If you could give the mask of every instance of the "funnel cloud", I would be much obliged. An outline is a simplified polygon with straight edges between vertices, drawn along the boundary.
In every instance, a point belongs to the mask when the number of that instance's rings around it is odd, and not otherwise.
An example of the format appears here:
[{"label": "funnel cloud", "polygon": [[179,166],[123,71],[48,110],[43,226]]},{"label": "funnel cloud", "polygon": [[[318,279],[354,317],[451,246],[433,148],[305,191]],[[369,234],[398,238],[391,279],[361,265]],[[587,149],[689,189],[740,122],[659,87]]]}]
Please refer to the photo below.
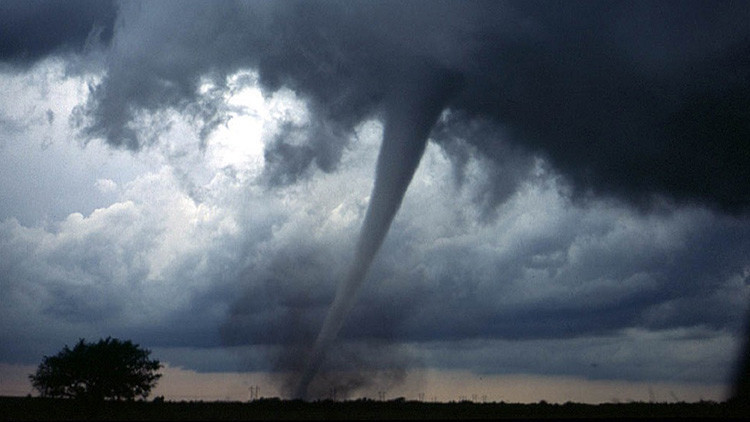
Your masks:
[{"label": "funnel cloud", "polygon": [[295,395],[300,398],[306,398],[308,385],[316,373],[327,350],[338,335],[347,315],[354,305],[358,292],[399,208],[426,146],[429,133],[447,101],[449,93],[456,88],[456,81],[446,72],[422,66],[403,76],[402,84],[395,86],[385,110],[383,140],[378,157],[373,190],[355,251],[355,256],[347,277],[338,286],[335,297],[316,340],[307,365],[301,376]]}]

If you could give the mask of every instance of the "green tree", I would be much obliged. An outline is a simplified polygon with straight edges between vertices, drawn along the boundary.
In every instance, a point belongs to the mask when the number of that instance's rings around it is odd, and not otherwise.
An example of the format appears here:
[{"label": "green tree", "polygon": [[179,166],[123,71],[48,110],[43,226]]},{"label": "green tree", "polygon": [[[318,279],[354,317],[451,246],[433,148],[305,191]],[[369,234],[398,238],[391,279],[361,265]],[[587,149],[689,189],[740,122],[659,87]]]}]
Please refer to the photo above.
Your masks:
[{"label": "green tree", "polygon": [[34,374],[28,375],[32,385],[44,397],[71,398],[93,400],[132,400],[137,397],[146,398],[161,376],[157,371],[162,367],[159,361],[149,359],[150,351],[142,349],[130,341],[122,341],[109,337],[94,343],[86,343],[82,338],[71,350],[67,345],[56,356],[45,356]]}]

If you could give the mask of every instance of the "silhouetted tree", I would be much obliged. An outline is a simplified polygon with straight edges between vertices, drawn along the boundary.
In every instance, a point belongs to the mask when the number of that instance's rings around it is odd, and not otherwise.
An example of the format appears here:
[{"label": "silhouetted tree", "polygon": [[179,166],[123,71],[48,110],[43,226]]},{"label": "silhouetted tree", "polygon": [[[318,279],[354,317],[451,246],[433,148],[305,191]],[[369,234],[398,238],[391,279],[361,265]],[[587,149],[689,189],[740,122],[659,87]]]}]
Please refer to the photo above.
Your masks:
[{"label": "silhouetted tree", "polygon": [[137,397],[146,398],[161,376],[157,371],[162,367],[159,361],[149,359],[150,351],[142,349],[130,341],[122,341],[109,337],[94,343],[86,343],[82,338],[71,350],[67,345],[56,356],[45,356],[34,374],[28,375],[32,385],[44,397],[74,398],[92,400],[131,400]]}]

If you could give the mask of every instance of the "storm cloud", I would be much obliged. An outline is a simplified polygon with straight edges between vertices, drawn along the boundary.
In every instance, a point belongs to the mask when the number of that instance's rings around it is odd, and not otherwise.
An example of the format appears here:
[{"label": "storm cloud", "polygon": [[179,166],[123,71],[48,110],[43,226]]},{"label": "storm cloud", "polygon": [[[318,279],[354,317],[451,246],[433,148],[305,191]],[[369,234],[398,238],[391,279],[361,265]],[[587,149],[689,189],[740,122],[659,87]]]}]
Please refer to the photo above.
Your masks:
[{"label": "storm cloud", "polygon": [[80,53],[108,43],[113,36],[114,22],[117,10],[115,3],[111,1],[81,0],[73,0],[61,2],[42,0],[30,0],[21,2],[7,1],[0,3],[0,37],[3,41],[0,45],[0,61],[17,66],[27,66],[34,62],[51,54],[72,53]]},{"label": "storm cloud", "polygon": [[[597,378],[727,380],[747,305],[750,184],[750,6],[741,2],[565,2],[404,1],[256,2],[213,1],[43,2],[0,3],[0,60],[4,81],[57,65],[54,78],[79,81],[76,99],[62,107],[47,93],[17,105],[2,103],[0,147],[36,162],[42,153],[16,153],[27,138],[54,154],[74,137],[96,152],[100,142],[152,167],[121,180],[109,174],[85,182],[99,192],[53,214],[17,202],[0,206],[0,281],[5,292],[3,337],[25,340],[4,343],[0,356],[10,362],[52,346],[41,338],[111,331],[160,348],[243,348],[244,370],[300,370],[298,354],[289,358],[278,350],[309,350],[339,281],[346,278],[360,226],[379,194],[370,192],[375,171],[384,175],[403,154],[377,156],[377,147],[389,132],[412,130],[393,116],[427,97],[431,110],[397,146],[412,152],[415,174],[387,192],[410,189],[392,210],[370,252],[382,248],[370,271],[359,301],[341,327],[341,355],[322,365],[330,370],[461,366],[451,354],[462,349],[472,371],[509,373],[539,370]],[[219,158],[219,135],[243,116],[263,114],[264,123],[244,134],[264,150],[250,158]],[[616,346],[635,354],[629,341],[655,352],[637,372],[606,358]],[[720,348],[712,364],[696,369],[690,358],[676,359],[671,343],[695,349],[701,342]],[[235,105],[228,101],[251,87],[271,112]],[[659,373],[656,355],[674,359],[680,375]],[[13,326],[23,315],[39,315],[30,331]],[[571,351],[554,361],[543,353],[564,343]],[[2,177],[24,179],[23,164],[13,163]],[[359,354],[370,344],[382,351],[383,362]],[[217,358],[200,369],[225,369]],[[7,198],[24,199],[7,185]],[[395,380],[399,371],[378,378]]]},{"label": "storm cloud", "polygon": [[[171,108],[194,109],[204,77],[220,84],[226,75],[245,67],[257,68],[261,84],[271,91],[286,86],[310,100],[318,123],[336,130],[314,132],[303,146],[291,147],[278,144],[268,154],[287,164],[292,177],[314,162],[327,172],[335,169],[344,143],[341,136],[371,114],[380,112],[386,95],[401,83],[403,72],[417,60],[460,76],[463,88],[451,96],[446,108],[456,113],[447,123],[477,120],[502,129],[503,137],[472,137],[465,140],[490,159],[500,139],[543,157],[569,180],[572,192],[578,196],[605,194],[646,206],[663,197],[682,203],[704,203],[738,213],[748,205],[748,97],[748,8],[743,3],[665,2],[636,2],[555,4],[534,2],[308,2],[251,3],[217,2],[128,2],[120,6],[104,79],[92,89],[81,130],[89,137],[101,137],[111,144],[137,150],[151,141],[131,126],[138,115]],[[207,109],[195,112],[209,124],[221,111]]]}]

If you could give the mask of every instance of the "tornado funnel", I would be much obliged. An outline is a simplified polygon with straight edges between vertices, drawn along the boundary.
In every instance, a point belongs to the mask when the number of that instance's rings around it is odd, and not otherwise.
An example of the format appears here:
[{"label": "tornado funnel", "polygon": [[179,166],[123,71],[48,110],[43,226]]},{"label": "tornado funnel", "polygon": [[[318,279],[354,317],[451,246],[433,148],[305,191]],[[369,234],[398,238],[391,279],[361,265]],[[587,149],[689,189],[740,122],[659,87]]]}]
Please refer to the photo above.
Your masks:
[{"label": "tornado funnel", "polygon": [[421,69],[404,75],[393,89],[386,103],[384,134],[377,162],[374,187],[355,251],[354,259],[347,276],[339,285],[304,371],[299,381],[295,396],[302,399],[306,398],[308,386],[318,371],[328,349],[337,336],[348,314],[354,305],[358,292],[400,206],[405,193],[422,157],[430,131],[450,96],[455,90],[456,81],[448,72]]}]

